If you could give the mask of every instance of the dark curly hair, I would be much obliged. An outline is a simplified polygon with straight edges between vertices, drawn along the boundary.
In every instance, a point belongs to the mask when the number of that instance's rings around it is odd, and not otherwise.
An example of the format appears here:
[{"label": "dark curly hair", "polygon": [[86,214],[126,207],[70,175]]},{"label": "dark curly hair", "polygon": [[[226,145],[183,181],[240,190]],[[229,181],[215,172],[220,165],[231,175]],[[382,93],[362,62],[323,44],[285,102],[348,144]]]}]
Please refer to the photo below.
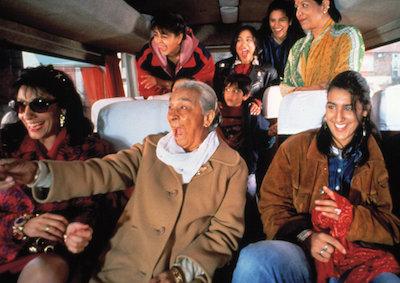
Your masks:
[{"label": "dark curly hair", "polygon": [[181,34],[183,35],[183,39],[185,39],[186,35],[187,26],[182,16],[179,14],[163,11],[165,12],[157,12],[153,18],[151,22],[151,30],[153,30],[157,28],[161,33],[167,33],[167,32],[175,34],[175,36],[177,36]]},{"label": "dark curly hair", "polygon": [[93,126],[90,120],[84,116],[84,110],[80,96],[76,90],[73,82],[67,74],[59,70],[54,69],[52,65],[42,66],[31,68],[27,68],[22,71],[19,77],[13,85],[17,92],[21,86],[25,86],[45,92],[54,97],[57,102],[59,108],[65,110],[65,127],[70,138],[69,143],[71,145],[78,145],[84,143],[85,138],[86,138],[93,133]]}]

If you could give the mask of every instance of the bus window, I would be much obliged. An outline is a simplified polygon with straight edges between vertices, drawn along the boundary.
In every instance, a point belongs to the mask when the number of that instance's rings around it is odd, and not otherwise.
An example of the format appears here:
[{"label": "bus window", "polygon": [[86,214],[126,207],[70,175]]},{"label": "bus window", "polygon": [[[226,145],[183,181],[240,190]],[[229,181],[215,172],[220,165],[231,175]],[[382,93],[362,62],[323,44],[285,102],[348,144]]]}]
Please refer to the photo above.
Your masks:
[{"label": "bus window", "polygon": [[[10,49],[4,49],[2,53],[8,59],[0,71],[4,73],[12,67],[12,75],[6,75],[1,78],[1,83],[8,91],[6,95],[2,95],[0,114],[0,119],[8,110],[6,104],[15,96],[11,87],[21,69],[31,67],[36,67],[40,65],[53,65],[55,69],[63,71],[69,75],[73,81],[81,97],[86,110],[85,113],[90,118],[90,110],[93,103],[99,99],[120,96],[124,96],[127,88],[126,75],[122,76],[124,88],[117,94],[114,89],[107,73],[106,67],[102,66],[53,56],[49,56],[30,52]],[[124,69],[123,75],[127,72]],[[117,74],[121,77],[121,73]]]},{"label": "bus window", "polygon": [[372,118],[379,130],[384,132],[389,131],[400,131],[400,118],[398,110],[398,106],[400,102],[400,42],[396,42],[391,44],[368,50],[366,54],[361,72],[367,80],[371,90],[372,110]]},{"label": "bus window", "polygon": [[363,64],[361,70],[361,72],[368,82],[371,89],[371,96],[379,91],[386,89],[388,86],[400,84],[400,42],[396,42],[366,51]]}]

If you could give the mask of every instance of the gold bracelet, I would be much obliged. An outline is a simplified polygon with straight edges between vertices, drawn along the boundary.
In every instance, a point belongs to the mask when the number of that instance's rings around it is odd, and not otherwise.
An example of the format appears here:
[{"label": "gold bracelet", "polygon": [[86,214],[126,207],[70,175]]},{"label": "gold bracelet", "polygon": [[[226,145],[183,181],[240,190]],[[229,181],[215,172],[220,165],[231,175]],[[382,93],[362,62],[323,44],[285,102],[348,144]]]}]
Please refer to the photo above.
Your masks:
[{"label": "gold bracelet", "polygon": [[177,266],[173,266],[170,270],[174,278],[176,283],[184,283],[186,282],[183,271],[178,267]]},{"label": "gold bracelet", "polygon": [[13,237],[17,240],[23,240],[23,241],[27,240],[28,237],[25,235],[24,231],[24,227],[27,222],[32,218],[36,216],[34,215],[25,213],[21,216],[16,218],[14,221],[12,228],[12,233]]}]

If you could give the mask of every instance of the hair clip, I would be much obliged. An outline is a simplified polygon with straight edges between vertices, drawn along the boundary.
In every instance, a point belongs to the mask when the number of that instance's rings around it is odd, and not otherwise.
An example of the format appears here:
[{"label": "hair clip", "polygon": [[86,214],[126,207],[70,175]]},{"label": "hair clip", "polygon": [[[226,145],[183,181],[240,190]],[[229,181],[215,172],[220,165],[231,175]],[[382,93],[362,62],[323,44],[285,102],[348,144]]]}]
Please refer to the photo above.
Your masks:
[{"label": "hair clip", "polygon": [[65,77],[62,73],[57,73],[59,74],[55,75],[55,78],[59,80],[61,80],[61,82],[65,83],[66,82],[66,78]]}]

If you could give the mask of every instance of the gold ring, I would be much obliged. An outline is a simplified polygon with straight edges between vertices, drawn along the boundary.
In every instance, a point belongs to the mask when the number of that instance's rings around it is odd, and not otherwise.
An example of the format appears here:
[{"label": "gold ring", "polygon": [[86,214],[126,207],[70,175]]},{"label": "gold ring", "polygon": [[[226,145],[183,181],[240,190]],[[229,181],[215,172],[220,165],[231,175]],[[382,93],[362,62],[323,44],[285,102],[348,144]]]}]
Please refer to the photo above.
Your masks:
[{"label": "gold ring", "polygon": [[49,232],[50,230],[50,226],[46,226],[44,230],[45,232]]},{"label": "gold ring", "polygon": [[325,251],[324,249],[321,249],[319,253],[321,256],[322,256]]}]

